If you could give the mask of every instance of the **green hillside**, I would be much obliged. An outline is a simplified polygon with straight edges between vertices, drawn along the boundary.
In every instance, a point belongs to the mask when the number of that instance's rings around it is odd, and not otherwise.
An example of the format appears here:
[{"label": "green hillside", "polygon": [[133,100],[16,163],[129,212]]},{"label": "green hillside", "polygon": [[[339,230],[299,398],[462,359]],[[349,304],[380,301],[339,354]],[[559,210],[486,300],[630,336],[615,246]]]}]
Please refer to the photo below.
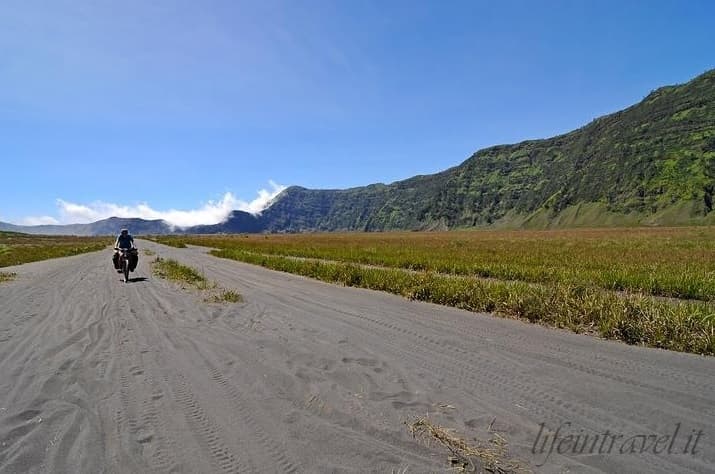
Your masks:
[{"label": "green hillside", "polygon": [[668,225],[714,223],[713,198],[715,183],[715,69],[683,85],[663,87],[651,93],[641,102],[622,111],[602,117],[575,131],[548,139],[526,141],[518,144],[496,146],[479,151],[460,165],[437,174],[415,177],[387,185],[379,184],[344,190],[313,190],[297,187],[288,188],[261,217],[262,227],[270,231],[333,230],[440,229],[479,226],[544,228],[553,227],[633,225],[641,224]]}]

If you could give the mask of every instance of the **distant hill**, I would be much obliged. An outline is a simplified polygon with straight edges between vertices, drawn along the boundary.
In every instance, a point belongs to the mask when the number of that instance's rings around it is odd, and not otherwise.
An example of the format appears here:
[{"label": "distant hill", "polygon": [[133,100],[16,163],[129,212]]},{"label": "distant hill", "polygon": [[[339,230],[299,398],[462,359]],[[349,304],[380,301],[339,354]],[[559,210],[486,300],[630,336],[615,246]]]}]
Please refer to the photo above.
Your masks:
[{"label": "distant hill", "polygon": [[415,177],[389,184],[378,184],[341,190],[315,190],[294,186],[284,190],[260,216],[234,210],[226,221],[219,224],[176,229],[162,221],[111,218],[93,223],[64,226],[18,226],[0,223],[0,230],[33,233],[91,235],[115,234],[120,227],[129,227],[135,235],[181,232],[194,233],[287,232],[355,230],[359,231],[448,229],[473,227],[536,228],[587,226],[715,224],[714,200],[715,188],[715,69],[681,85],[663,87],[652,92],[639,103],[619,112],[602,117],[577,130],[551,138],[490,147],[477,152],[461,164],[439,173]]},{"label": "distant hill", "polygon": [[5,231],[20,232],[32,234],[55,235],[73,235],[84,236],[107,235],[117,235],[121,228],[129,228],[134,235],[165,234],[174,232],[172,226],[161,220],[147,220],[136,218],[122,218],[113,217],[87,224],[54,225],[22,226],[0,222],[0,231]]}]

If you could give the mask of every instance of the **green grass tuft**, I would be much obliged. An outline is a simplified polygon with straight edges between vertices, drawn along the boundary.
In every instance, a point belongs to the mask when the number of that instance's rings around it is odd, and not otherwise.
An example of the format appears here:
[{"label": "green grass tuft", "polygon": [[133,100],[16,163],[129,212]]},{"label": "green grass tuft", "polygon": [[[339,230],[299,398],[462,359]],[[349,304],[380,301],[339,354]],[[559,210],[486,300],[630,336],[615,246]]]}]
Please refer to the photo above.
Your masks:
[{"label": "green grass tuft", "polygon": [[0,272],[0,282],[4,282],[13,280],[16,276],[16,274],[14,273]]},{"label": "green grass tuft", "polygon": [[219,287],[216,282],[210,280],[193,268],[181,264],[177,261],[172,259],[164,259],[157,256],[153,263],[153,272],[158,277],[188,285],[208,294],[203,300],[207,302],[225,303],[233,303],[242,302],[243,298],[238,292],[231,290],[227,290]]},{"label": "green grass tuft", "polygon": [[211,294],[205,298],[205,301],[212,303],[235,303],[244,302],[243,298],[241,294],[235,291],[231,290],[220,289],[216,292],[211,292]]},{"label": "green grass tuft", "polygon": [[156,276],[166,279],[189,284],[196,287],[207,284],[207,280],[204,275],[201,274],[192,268],[181,264],[177,261],[172,259],[164,259],[158,256],[154,261],[153,271]]},{"label": "green grass tuft", "polygon": [[219,299],[223,301],[234,303],[240,302],[244,301],[242,295],[235,291],[231,290],[222,290],[219,295]]}]

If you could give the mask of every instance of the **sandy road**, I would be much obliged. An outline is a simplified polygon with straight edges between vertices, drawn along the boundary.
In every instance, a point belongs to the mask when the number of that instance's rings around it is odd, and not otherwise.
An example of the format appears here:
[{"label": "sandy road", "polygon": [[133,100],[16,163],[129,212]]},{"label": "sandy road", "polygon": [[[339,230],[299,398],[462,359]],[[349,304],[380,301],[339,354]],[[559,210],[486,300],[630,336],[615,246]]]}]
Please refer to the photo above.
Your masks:
[{"label": "sandy road", "polygon": [[[447,452],[436,444],[428,446],[413,440],[404,422],[422,414],[467,436],[487,440],[489,424],[509,441],[511,456],[525,461],[537,472],[715,472],[715,359],[628,346],[516,322],[407,300],[389,294],[334,286],[206,255],[203,249],[176,249],[140,241],[139,246],[203,270],[209,278],[244,294],[244,303],[221,305],[204,303],[196,294],[151,276],[146,255],[133,276],[146,278],[125,285],[110,268],[108,251],[14,267],[18,279],[0,285],[0,472],[447,472]],[[624,442],[629,436],[670,435],[670,441],[634,454]],[[575,453],[565,437],[580,435],[602,440]],[[559,437],[544,438],[562,425]]]}]

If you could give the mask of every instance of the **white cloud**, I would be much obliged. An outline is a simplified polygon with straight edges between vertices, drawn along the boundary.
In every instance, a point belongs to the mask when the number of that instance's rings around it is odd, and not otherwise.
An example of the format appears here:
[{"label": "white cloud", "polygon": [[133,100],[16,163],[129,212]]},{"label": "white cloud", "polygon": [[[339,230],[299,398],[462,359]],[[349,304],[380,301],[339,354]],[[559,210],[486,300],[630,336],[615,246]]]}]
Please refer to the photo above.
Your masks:
[{"label": "white cloud", "polygon": [[49,216],[33,217],[26,217],[22,223],[26,225],[53,224],[88,223],[111,217],[154,219],[161,219],[174,226],[181,227],[216,224],[224,221],[232,210],[241,210],[255,214],[259,213],[266,208],[279,193],[283,191],[286,187],[269,180],[270,189],[262,189],[258,191],[258,196],[249,202],[239,199],[233,194],[227,191],[219,201],[211,200],[199,208],[188,210],[156,210],[146,203],[142,203],[135,205],[124,205],[99,201],[88,204],[80,204],[58,199],[57,204],[60,216],[59,220]]}]

